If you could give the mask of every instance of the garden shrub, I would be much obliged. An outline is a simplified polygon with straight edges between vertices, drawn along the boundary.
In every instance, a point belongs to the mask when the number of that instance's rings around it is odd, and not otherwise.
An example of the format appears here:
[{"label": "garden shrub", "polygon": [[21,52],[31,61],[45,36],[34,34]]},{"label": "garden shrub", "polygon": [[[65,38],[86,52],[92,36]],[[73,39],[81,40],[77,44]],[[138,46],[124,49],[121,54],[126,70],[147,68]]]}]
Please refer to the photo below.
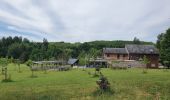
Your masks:
[{"label": "garden shrub", "polygon": [[100,73],[100,77],[98,81],[96,81],[97,84],[101,90],[105,90],[110,89],[110,84],[107,78],[103,75],[101,74],[103,73]]}]

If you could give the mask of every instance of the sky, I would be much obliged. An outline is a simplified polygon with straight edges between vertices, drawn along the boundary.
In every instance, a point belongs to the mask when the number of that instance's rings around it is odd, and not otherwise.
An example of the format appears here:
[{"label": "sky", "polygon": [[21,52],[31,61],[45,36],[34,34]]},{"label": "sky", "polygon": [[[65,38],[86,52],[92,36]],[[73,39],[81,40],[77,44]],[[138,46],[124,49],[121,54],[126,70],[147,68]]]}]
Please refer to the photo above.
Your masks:
[{"label": "sky", "polygon": [[170,26],[170,0],[0,0],[0,38],[10,36],[21,36],[29,39],[33,41],[41,41],[45,38],[52,42],[57,42],[61,41],[70,42],[85,42],[99,40],[133,40],[134,37],[136,37],[143,41],[148,41],[155,42],[157,38],[157,35],[161,33],[166,31]]}]

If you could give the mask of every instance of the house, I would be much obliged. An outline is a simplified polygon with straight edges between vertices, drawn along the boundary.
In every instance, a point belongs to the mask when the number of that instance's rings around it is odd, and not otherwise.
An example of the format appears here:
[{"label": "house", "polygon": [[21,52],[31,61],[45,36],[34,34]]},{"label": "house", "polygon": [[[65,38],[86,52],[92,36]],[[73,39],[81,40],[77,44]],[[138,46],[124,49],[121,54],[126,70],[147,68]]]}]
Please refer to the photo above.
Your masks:
[{"label": "house", "polygon": [[103,51],[104,56],[103,54],[104,58],[104,59],[109,60],[127,60],[128,58],[128,53],[126,49],[124,48],[104,48]]},{"label": "house", "polygon": [[109,61],[119,60],[123,61],[121,60],[133,60],[138,61],[142,59],[143,59],[143,58],[145,55],[148,60],[149,60],[149,64],[147,64],[147,67],[152,68],[158,68],[159,60],[159,53],[157,49],[156,49],[154,45],[144,45],[128,44],[130,45],[125,45],[125,48],[103,48],[103,58]]}]

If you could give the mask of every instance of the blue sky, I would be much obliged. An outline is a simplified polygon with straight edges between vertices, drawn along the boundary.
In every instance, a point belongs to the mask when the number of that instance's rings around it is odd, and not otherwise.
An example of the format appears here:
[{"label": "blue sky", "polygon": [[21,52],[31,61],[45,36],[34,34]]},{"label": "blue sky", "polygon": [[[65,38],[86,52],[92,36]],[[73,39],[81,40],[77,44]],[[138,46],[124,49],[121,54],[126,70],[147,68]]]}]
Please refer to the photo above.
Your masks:
[{"label": "blue sky", "polygon": [[7,36],[22,36],[34,41],[42,41],[43,38],[47,38],[49,42],[50,41],[55,41],[78,42],[82,42],[98,40],[133,40],[134,37],[138,37],[140,40],[149,41],[155,42],[159,33],[164,32],[170,27],[170,0],[0,0],[0,37]]}]

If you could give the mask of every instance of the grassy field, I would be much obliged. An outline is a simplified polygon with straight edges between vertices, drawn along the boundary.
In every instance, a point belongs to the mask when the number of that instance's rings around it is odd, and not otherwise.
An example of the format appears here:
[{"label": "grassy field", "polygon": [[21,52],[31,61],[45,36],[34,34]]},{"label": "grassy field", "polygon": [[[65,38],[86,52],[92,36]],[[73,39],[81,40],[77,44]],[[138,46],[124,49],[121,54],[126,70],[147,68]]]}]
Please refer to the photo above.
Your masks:
[{"label": "grassy field", "polygon": [[[142,69],[134,69],[120,70],[102,69],[101,71],[108,79],[111,85],[111,91],[104,93],[100,93],[95,81],[100,78],[96,77],[95,78],[88,74],[90,72],[94,72],[94,69],[87,69],[84,71],[81,69],[73,69],[69,71],[60,72],[58,71],[48,71],[46,75],[43,71],[38,71],[34,73],[39,77],[35,78],[31,78],[31,72],[27,66],[23,65],[21,67],[22,73],[18,73],[17,70],[18,70],[16,66],[12,64],[8,66],[13,82],[4,83],[0,81],[0,100],[69,100],[124,100],[170,100],[170,70],[151,69],[145,74],[142,73]],[[0,80],[2,80],[4,76],[0,75]]]}]

